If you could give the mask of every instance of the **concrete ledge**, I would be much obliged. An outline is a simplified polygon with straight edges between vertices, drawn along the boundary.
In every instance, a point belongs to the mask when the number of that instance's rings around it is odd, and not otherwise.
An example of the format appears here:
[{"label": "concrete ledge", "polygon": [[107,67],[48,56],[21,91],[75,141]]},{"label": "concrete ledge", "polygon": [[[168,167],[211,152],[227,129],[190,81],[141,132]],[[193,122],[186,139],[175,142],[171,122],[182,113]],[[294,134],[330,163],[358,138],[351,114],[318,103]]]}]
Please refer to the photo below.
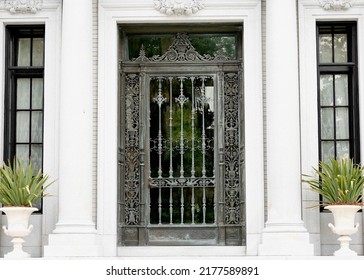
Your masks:
[{"label": "concrete ledge", "polygon": [[124,247],[118,247],[118,256],[121,257],[237,257],[246,255],[246,246],[144,246],[146,247],[138,246],[126,246]]}]

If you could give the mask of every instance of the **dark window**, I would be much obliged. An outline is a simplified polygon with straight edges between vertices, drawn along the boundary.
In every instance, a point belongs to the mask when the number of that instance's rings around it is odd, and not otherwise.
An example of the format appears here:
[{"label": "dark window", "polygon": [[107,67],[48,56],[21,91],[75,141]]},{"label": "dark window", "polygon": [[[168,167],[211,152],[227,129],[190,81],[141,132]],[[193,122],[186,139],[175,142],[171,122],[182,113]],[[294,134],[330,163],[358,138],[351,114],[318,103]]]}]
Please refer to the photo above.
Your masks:
[{"label": "dark window", "polygon": [[5,122],[4,157],[5,161],[12,160],[15,156],[22,157],[25,162],[30,158],[37,169],[42,168],[43,162],[43,118],[44,112],[43,108],[44,58],[44,26],[7,26],[6,31],[6,74],[5,97]]},{"label": "dark window", "polygon": [[[222,54],[232,59],[237,59],[237,53],[236,49],[237,39],[237,35],[229,33],[225,34],[214,34],[189,34],[189,38],[191,43],[199,54],[204,55],[215,56]],[[128,55],[130,60],[137,58],[140,54],[141,48],[144,48],[146,57],[151,57],[155,55],[161,55],[165,53],[171,45],[175,38],[175,34],[159,34],[147,35],[144,34],[140,35],[128,35]]]},{"label": "dark window", "polygon": [[353,158],[356,162],[360,162],[359,143],[359,122],[358,101],[357,54],[356,23],[350,22],[340,22],[331,23],[323,22],[317,24],[318,72],[318,99],[319,121],[319,142],[320,160],[326,161],[330,158],[335,158],[348,157]]}]

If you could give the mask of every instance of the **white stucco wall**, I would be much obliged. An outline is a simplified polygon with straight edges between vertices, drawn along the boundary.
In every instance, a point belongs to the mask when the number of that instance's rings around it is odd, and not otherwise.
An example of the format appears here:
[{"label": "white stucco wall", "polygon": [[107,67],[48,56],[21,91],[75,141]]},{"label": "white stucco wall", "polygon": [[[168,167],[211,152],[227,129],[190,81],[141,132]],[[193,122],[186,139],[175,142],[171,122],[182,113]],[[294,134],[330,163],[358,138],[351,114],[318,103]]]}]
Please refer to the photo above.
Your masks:
[{"label": "white stucco wall", "polygon": [[[233,255],[257,255],[266,216],[268,201],[263,197],[267,186],[266,177],[266,128],[265,42],[265,13],[266,1],[254,0],[230,0],[224,1],[206,0],[204,9],[190,16],[167,16],[154,9],[152,0],[121,1],[117,0],[93,0],[93,86],[93,135],[91,140],[93,149],[92,164],[92,217],[97,226],[99,256],[134,255],[143,255],[148,248],[117,248],[117,133],[118,121],[117,117],[118,87],[118,23],[157,23],[161,24],[180,23],[238,22],[244,25],[244,74],[246,153],[246,186],[247,246],[234,249]],[[298,0],[298,26],[301,127],[301,171],[308,174],[318,159],[318,140],[317,109],[316,42],[315,24],[317,20],[353,20],[358,22],[358,50],[364,49],[363,40],[364,20],[364,1],[356,1],[349,10],[324,10],[316,0]],[[59,117],[61,23],[62,7],[62,0],[44,0],[43,9],[35,14],[11,14],[0,6],[0,65],[4,65],[4,33],[6,24],[45,24],[46,29],[45,42],[45,81],[44,170],[53,178],[58,179],[59,129]],[[326,225],[333,219],[329,213],[320,213],[317,208],[308,208],[317,197],[305,188],[302,193],[303,205],[301,209],[304,223],[310,234],[310,241],[314,246],[316,255],[331,255],[338,246],[336,238]],[[26,250],[34,256],[42,256],[44,245],[48,244],[48,235],[53,231],[58,220],[58,185],[57,180],[50,190],[53,196],[45,199],[43,214],[32,215],[31,221],[35,227],[31,236],[27,238]],[[358,233],[353,236],[353,247],[359,254],[363,254],[363,230],[361,225]],[[228,254],[229,248],[207,248],[196,248],[196,254]],[[10,238],[1,233],[0,242],[0,256],[10,250]],[[4,98],[4,67],[0,67],[0,99]],[[359,55],[359,85],[363,85],[364,75],[361,75],[364,64],[363,56]],[[3,155],[3,130],[0,129],[0,155]],[[153,249],[154,254],[165,254],[166,248]],[[361,132],[364,131],[363,109],[360,116]],[[357,220],[362,224],[364,220],[362,213],[357,213]],[[0,122],[3,122],[4,108],[0,105]],[[360,97],[360,108],[364,108],[364,100]],[[364,96],[363,87],[359,86],[360,96]],[[5,224],[5,216],[2,216],[0,223]],[[185,254],[189,252],[180,248]]]},{"label": "white stucco wall", "polygon": [[[5,75],[4,71],[5,39],[5,26],[11,24],[45,24],[45,62],[44,85],[44,170],[53,180],[57,180],[58,176],[58,130],[59,110],[58,106],[59,92],[60,43],[61,11],[61,0],[45,0],[43,6],[42,10],[34,14],[12,14],[3,7],[1,2],[0,9],[0,86],[0,100],[4,99],[4,82]],[[58,186],[57,181],[49,188],[49,192],[53,195],[44,200],[43,210],[43,214],[33,214],[31,218],[31,222],[34,226],[32,235],[26,238],[25,250],[35,256],[42,256],[42,246],[47,240],[47,235],[52,231],[57,220],[58,204],[57,200]],[[0,257],[11,249],[10,238],[1,231],[0,244]],[[2,162],[3,148],[3,128],[0,131],[0,158]],[[3,123],[4,110],[3,106],[0,106],[0,122]],[[1,217],[1,223],[6,225],[6,218],[3,214]]]},{"label": "white stucco wall", "polygon": [[[311,166],[317,166],[318,158],[318,139],[317,90],[316,29],[316,21],[357,21],[359,60],[358,59],[359,76],[360,129],[362,138],[364,121],[363,116],[364,101],[362,97],[364,93],[364,78],[362,74],[364,63],[363,57],[360,52],[363,50],[364,12],[364,5],[363,1],[356,1],[350,9],[332,9],[326,10],[321,6],[319,1],[300,0],[298,8],[299,21],[298,24],[299,29],[300,63],[300,85],[301,131],[301,155],[302,173],[309,174],[312,172]],[[337,237],[329,229],[327,225],[332,219],[331,213],[320,213],[319,208],[311,208],[318,200],[318,196],[310,191],[304,186],[302,195],[303,203],[303,215],[305,223],[310,233],[311,242],[315,245],[315,255],[331,255],[338,247]],[[363,231],[361,226],[358,232],[353,237],[352,246],[359,254],[363,254]],[[357,220],[362,222],[363,218],[362,213],[357,213]],[[363,144],[361,150],[361,158],[363,158]]]}]

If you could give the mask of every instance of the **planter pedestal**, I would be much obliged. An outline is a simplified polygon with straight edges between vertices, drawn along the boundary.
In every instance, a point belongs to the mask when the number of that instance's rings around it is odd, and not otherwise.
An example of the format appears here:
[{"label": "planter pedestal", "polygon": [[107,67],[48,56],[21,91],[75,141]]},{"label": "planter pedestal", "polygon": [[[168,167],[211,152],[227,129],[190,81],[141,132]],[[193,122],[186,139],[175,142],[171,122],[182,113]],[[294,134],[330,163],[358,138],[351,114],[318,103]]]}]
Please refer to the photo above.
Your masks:
[{"label": "planter pedestal", "polygon": [[25,241],[22,237],[28,236],[31,232],[33,228],[33,225],[29,225],[29,219],[32,213],[38,210],[37,208],[29,207],[4,207],[0,209],[2,211],[6,214],[7,218],[7,226],[3,226],[4,233],[12,238],[11,242],[13,243],[13,250],[7,254],[5,254],[4,258],[11,259],[18,259],[29,258],[31,254],[24,252],[22,248]]},{"label": "planter pedestal", "polygon": [[355,215],[361,208],[360,206],[352,205],[329,205],[324,208],[329,210],[333,213],[335,225],[329,223],[328,225],[335,234],[339,235],[338,241],[340,242],[340,249],[334,252],[334,256],[357,256],[357,253],[349,248],[350,242],[352,240],[350,236],[358,231],[359,223],[355,223]]}]

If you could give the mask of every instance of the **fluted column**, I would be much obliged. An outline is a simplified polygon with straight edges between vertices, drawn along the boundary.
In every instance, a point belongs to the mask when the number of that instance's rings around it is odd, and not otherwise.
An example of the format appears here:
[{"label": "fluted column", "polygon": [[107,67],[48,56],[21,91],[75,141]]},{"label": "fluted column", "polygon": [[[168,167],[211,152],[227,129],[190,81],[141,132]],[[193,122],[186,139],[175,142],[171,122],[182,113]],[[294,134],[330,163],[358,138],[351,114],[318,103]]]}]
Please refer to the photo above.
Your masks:
[{"label": "fluted column", "polygon": [[49,237],[49,245],[45,247],[45,256],[64,255],[92,255],[95,250],[94,246],[96,235],[95,225],[92,220],[92,152],[93,107],[92,84],[92,0],[63,0],[62,15],[61,77],[60,110],[59,159],[59,176],[58,180],[59,186],[59,206],[58,221],[55,229]]},{"label": "fluted column", "polygon": [[269,0],[266,4],[266,74],[267,138],[267,213],[268,217],[262,237],[262,243],[259,248],[259,255],[313,255],[313,247],[309,243],[309,235],[303,224],[301,216],[300,132],[299,88],[298,55],[296,1],[288,0]]}]

